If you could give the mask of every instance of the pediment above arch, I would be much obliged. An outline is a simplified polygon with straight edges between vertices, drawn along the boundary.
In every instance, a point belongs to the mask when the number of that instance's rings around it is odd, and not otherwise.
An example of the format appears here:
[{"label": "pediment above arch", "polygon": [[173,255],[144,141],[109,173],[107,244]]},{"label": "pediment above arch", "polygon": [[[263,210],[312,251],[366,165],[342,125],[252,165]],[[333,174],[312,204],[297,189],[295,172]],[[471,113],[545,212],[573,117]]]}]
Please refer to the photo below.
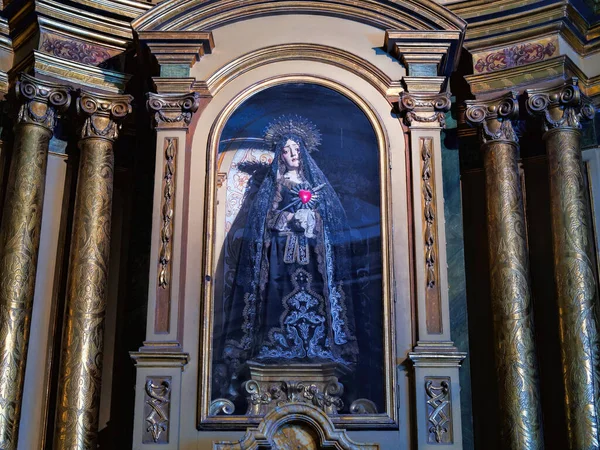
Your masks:
[{"label": "pediment above arch", "polygon": [[[399,59],[407,69],[410,65],[428,67],[427,72],[411,73],[409,68],[409,75],[449,75],[456,66],[467,23],[447,9],[430,0],[383,1],[379,0],[331,0],[319,1],[309,0],[257,1],[237,0],[218,1],[204,0],[166,0],[131,23],[141,42],[146,44],[162,66],[167,64],[191,67],[219,44],[212,34],[238,23],[256,22],[262,18],[316,16],[363,25],[375,30],[385,32],[385,37],[378,46],[384,47],[389,53]],[[266,30],[262,26],[250,33],[254,40]],[[323,30],[323,35],[327,34],[327,30]]]}]

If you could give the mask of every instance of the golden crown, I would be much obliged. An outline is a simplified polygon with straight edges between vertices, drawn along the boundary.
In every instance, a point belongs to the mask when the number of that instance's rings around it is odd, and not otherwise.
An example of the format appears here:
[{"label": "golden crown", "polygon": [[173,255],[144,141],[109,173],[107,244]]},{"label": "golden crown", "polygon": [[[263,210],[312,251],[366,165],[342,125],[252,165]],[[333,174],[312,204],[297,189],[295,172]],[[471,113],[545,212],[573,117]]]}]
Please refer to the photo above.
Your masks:
[{"label": "golden crown", "polygon": [[265,130],[264,138],[269,148],[273,148],[280,141],[291,136],[296,136],[302,139],[308,152],[317,151],[321,141],[321,135],[316,126],[310,121],[298,115],[283,115],[269,124]]}]

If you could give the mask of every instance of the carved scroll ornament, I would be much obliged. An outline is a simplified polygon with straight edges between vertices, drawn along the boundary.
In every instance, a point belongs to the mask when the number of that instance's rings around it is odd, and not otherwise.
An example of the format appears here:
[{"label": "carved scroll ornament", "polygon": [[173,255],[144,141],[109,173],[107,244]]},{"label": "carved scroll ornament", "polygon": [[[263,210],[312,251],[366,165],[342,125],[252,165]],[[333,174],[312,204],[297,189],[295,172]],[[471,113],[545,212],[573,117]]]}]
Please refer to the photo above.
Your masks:
[{"label": "carved scroll ornament", "polygon": [[175,176],[175,161],[178,142],[176,138],[166,138],[165,144],[163,186],[162,199],[162,208],[161,239],[159,261],[158,282],[159,288],[166,289],[170,283],[170,269],[172,246],[173,223],[174,209],[174,196],[175,186],[174,182]]},{"label": "carved scroll ornament", "polygon": [[71,88],[66,86],[37,79],[26,74],[21,74],[20,78],[16,85],[16,90],[17,96],[22,102],[18,116],[18,123],[33,123],[44,127],[52,132],[56,126],[57,112],[65,111],[70,106],[71,100]]},{"label": "carved scroll ornament", "polygon": [[147,106],[149,111],[154,113],[154,121],[156,128],[186,128],[190,125],[193,113],[197,111],[200,105],[200,95],[196,92],[187,94],[161,94],[149,93],[148,96]]},{"label": "carved scroll ornament", "polygon": [[429,426],[428,443],[433,444],[448,444],[453,442],[452,433],[452,416],[451,412],[450,379],[447,377],[441,378],[431,377],[425,377],[425,389],[427,397],[427,418]]},{"label": "carved scroll ornament", "polygon": [[578,78],[572,78],[569,82],[558,88],[538,89],[528,90],[527,109],[530,114],[542,117],[544,121],[543,126],[546,131],[553,129],[566,127],[569,128],[582,129],[581,121],[584,119],[590,120],[594,117],[595,111],[593,106],[589,99],[582,94],[578,84]]},{"label": "carved scroll ornament", "polygon": [[94,138],[106,139],[114,142],[118,138],[121,122],[126,116],[132,112],[132,108],[131,104],[133,97],[129,95],[108,95],[93,93],[82,91],[80,96],[77,101],[77,112],[86,119],[81,129],[81,139]]},{"label": "carved scroll ornament", "polygon": [[146,422],[144,443],[168,443],[171,393],[171,377],[165,377],[163,378],[147,378],[145,386],[145,422]]},{"label": "carved scroll ornament", "polygon": [[400,96],[399,105],[399,110],[404,115],[406,123],[410,126],[415,122],[420,123],[429,123],[438,122],[441,128],[445,128],[445,113],[449,111],[451,106],[450,93],[431,94],[429,93],[414,93],[402,92]]},{"label": "carved scroll ornament", "polygon": [[512,120],[518,119],[519,113],[519,107],[516,92],[511,92],[499,98],[489,102],[482,102],[475,100],[465,102],[467,106],[466,115],[467,123],[472,126],[479,126],[481,140],[484,144],[491,141],[505,141],[518,142],[518,138],[512,125]]}]

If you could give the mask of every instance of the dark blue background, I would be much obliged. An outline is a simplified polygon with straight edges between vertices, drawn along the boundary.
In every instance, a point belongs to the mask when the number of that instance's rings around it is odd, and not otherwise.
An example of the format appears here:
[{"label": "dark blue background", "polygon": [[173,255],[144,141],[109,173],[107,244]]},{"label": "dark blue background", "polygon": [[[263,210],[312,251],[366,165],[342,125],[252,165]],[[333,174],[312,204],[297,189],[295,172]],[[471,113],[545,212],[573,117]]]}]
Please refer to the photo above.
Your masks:
[{"label": "dark blue background", "polygon": [[318,151],[311,154],[336,191],[348,217],[349,225],[366,237],[374,237],[380,235],[379,157],[377,139],[371,123],[359,107],[349,99],[336,91],[316,84],[300,83],[290,83],[269,88],[256,94],[244,102],[229,119],[221,135],[222,140],[245,137],[262,138],[269,123],[282,115],[294,114],[307,118],[316,125],[322,136],[322,142]]}]

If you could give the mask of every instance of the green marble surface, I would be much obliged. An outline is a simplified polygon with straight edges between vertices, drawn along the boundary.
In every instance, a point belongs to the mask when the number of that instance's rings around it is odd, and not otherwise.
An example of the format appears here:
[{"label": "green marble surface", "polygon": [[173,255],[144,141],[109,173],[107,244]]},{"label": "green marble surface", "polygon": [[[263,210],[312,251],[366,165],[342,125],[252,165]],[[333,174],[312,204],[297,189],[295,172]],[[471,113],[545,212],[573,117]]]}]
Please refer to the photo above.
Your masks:
[{"label": "green marble surface", "polygon": [[[456,130],[457,124],[449,112],[446,118],[446,129],[442,134],[442,154],[444,206],[449,289],[449,297],[451,332],[451,337],[459,351],[468,352],[469,347],[464,250],[461,196],[460,165]],[[470,360],[468,355],[460,370],[463,450],[474,450],[472,415],[470,365]]]}]

